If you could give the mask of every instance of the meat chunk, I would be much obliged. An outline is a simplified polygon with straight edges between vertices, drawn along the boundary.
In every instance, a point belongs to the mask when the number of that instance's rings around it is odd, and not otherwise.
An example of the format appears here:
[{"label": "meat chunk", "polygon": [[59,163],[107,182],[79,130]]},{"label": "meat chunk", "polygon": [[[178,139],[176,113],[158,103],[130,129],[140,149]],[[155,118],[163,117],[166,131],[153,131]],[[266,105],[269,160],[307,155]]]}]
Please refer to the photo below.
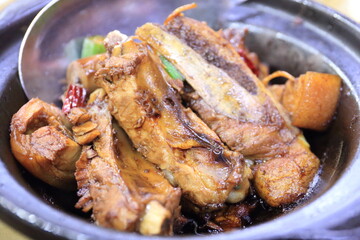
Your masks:
[{"label": "meat chunk", "polygon": [[289,147],[288,153],[279,157],[275,157],[259,165],[254,175],[255,186],[260,196],[265,199],[270,206],[277,206],[280,204],[288,204],[293,202],[307,192],[310,183],[318,170],[318,158],[304,147],[304,143],[300,140],[296,140]]},{"label": "meat chunk", "polygon": [[184,98],[194,111],[198,113],[201,118],[209,125],[209,127],[219,134],[221,140],[225,142],[232,150],[240,152],[250,159],[266,159],[279,154],[284,154],[285,148],[287,147],[287,143],[282,140],[286,138],[289,143],[295,137],[288,131],[279,132],[282,128],[279,126],[269,126],[263,125],[261,127],[257,124],[250,121],[248,122],[239,122],[239,120],[233,119],[218,113],[209,106],[196,92],[182,94]]},{"label": "meat chunk", "polygon": [[[148,23],[137,29],[136,33],[143,40],[153,47],[172,62],[185,77],[187,81],[208,104],[219,113],[231,118],[256,121],[260,121],[263,117],[262,110],[264,108],[260,102],[256,101],[246,89],[236,87],[236,81],[229,77],[226,73],[215,66],[207,63],[203,58],[188,46],[184,44],[175,36],[166,32],[161,26]],[[202,81],[206,78],[206,84]],[[251,109],[259,109],[255,112]],[[241,109],[236,111],[233,109]]]},{"label": "meat chunk", "polygon": [[161,234],[168,235],[172,235],[172,224],[174,217],[178,214],[180,197],[181,193],[180,189],[172,187],[160,171],[133,148],[125,133],[116,124],[112,124],[112,118],[108,109],[108,104],[104,101],[95,101],[89,107],[88,112],[91,116],[91,122],[97,125],[97,129],[101,132],[100,136],[94,140],[92,146],[86,147],[82,154],[81,158],[77,163],[76,178],[78,182],[80,200],[75,207],[81,208],[85,211],[93,210],[93,217],[97,224],[103,226],[125,231],[136,231],[146,235],[156,235]]},{"label": "meat chunk", "polygon": [[[237,51],[232,47],[231,43],[221,36],[221,34],[216,32],[207,26],[206,22],[200,22],[194,19],[182,16],[178,16],[171,21],[165,26],[166,30],[184,41],[191,48],[212,64],[228,73],[229,76],[237,81],[249,92],[255,94],[257,93],[257,85],[252,79],[252,71],[244,64],[239,65],[239,56]],[[226,54],[225,58],[221,51],[228,51],[232,54]],[[217,45],[224,46],[220,50]]]},{"label": "meat chunk", "polygon": [[222,203],[227,200],[239,202],[240,198],[228,198],[231,192],[237,192],[236,187],[248,179],[243,179],[245,166],[241,155],[227,150],[222,144],[215,133],[211,130],[189,109],[184,108],[175,92],[164,80],[162,74],[146,46],[130,41],[122,44],[122,51],[123,55],[111,57],[106,63],[106,67],[97,72],[99,85],[106,91],[112,104],[112,114],[129,136],[135,146],[148,160],[161,168],[171,183],[180,187],[183,192],[183,196],[189,199],[194,203],[203,207]]},{"label": "meat chunk", "polygon": [[[191,108],[197,112],[204,122],[210,126],[219,136],[223,142],[233,150],[240,152],[247,158],[265,162],[258,170],[267,168],[272,161],[280,156],[291,165],[299,163],[298,170],[309,175],[299,180],[297,172],[293,171],[287,171],[285,164],[270,168],[271,174],[255,174],[255,186],[261,197],[274,207],[294,201],[305,193],[319,165],[319,160],[311,152],[308,145],[304,141],[301,132],[296,128],[292,126],[289,117],[278,102],[274,100],[267,90],[245,64],[231,44],[203,23],[178,16],[168,23],[167,30],[161,26],[148,23],[137,29],[137,35],[159,53],[164,56],[178,68],[195,92],[184,91],[183,97],[190,103]],[[273,181],[277,178],[281,180],[284,172],[288,172],[288,177],[293,179],[290,181]],[[261,186],[271,180],[272,187],[266,189]],[[294,148],[298,143],[300,147]]]},{"label": "meat chunk", "polygon": [[254,206],[242,203],[238,203],[240,204],[230,205],[220,211],[217,212],[213,214],[212,219],[213,222],[221,227],[221,229],[225,231],[229,231],[235,228],[239,228],[244,226],[243,219],[244,218],[249,217],[251,211],[253,210]]},{"label": "meat chunk", "polygon": [[30,172],[35,176],[47,183],[53,186],[65,189],[72,189],[75,185],[75,180],[74,176],[75,168],[75,163],[78,159],[82,148],[74,141],[70,130],[68,129],[71,125],[66,119],[61,110],[54,106],[46,103],[38,99],[32,99],[22,107],[13,117],[11,123],[11,127],[10,142],[12,151],[16,159]]},{"label": "meat chunk", "polygon": [[336,75],[313,72],[307,72],[306,74],[300,75],[297,79],[287,81],[283,94],[283,99],[282,103],[286,109],[290,112],[292,122],[295,126],[321,131],[325,130],[334,116],[341,91],[341,78]]},{"label": "meat chunk", "polygon": [[188,233],[189,231],[200,234],[205,233],[216,233],[233,230],[237,228],[243,228],[247,222],[251,219],[250,213],[255,209],[256,203],[251,204],[242,202],[234,204],[224,204],[223,208],[216,211],[210,212],[199,212],[195,215],[188,210],[193,207],[188,205],[190,203],[182,201],[182,206],[183,210],[182,212],[184,215],[178,217],[174,224],[174,231],[181,234]]},{"label": "meat chunk", "polygon": [[[193,109],[204,119],[215,132],[222,132],[221,138],[226,140],[224,141],[231,146],[240,146],[241,151],[246,157],[262,161],[255,172],[254,179],[255,186],[260,196],[271,206],[277,206],[291,203],[303,195],[307,190],[309,185],[317,171],[319,166],[319,161],[317,157],[310,152],[307,144],[303,142],[300,138],[290,135],[288,131],[281,131],[274,127],[260,127],[251,123],[244,123],[240,125],[238,121],[226,117],[218,114],[212,109],[200,98],[189,98],[189,94],[185,96]],[[245,146],[240,144],[252,141],[252,145]],[[283,141],[286,138],[293,138],[293,140],[288,142]],[[251,153],[253,155],[246,155],[247,153]],[[224,122],[227,123],[225,127]]]},{"label": "meat chunk", "polygon": [[68,69],[67,67],[66,79],[68,84],[80,84],[90,93],[96,89],[97,87],[94,80],[94,77],[97,70],[102,67],[103,62],[106,58],[106,54],[99,54],[101,55],[96,55],[76,60],[69,64]]}]

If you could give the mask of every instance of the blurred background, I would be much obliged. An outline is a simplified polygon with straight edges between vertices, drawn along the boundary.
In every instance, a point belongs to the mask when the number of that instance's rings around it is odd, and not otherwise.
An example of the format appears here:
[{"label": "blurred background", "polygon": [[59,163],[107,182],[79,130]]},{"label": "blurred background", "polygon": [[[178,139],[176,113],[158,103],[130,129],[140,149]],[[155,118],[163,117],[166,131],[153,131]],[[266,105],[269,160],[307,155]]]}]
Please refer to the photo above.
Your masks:
[{"label": "blurred background", "polygon": [[[322,4],[332,8],[347,16],[351,18],[360,24],[360,16],[359,12],[360,8],[360,0],[314,0]],[[11,224],[5,222],[0,219],[0,240],[29,240],[31,239],[17,231],[12,228]],[[3,10],[11,5],[14,1],[22,1],[20,0],[0,0],[0,20],[3,16]]]},{"label": "blurred background", "polygon": [[[315,1],[335,9],[340,12],[350,17],[358,22],[360,22],[360,16],[359,12],[360,8],[360,1],[358,0],[315,0]],[[11,3],[15,2],[16,0],[0,0],[0,11],[10,5]],[[18,0],[17,1],[21,1],[22,0]],[[0,16],[1,18],[1,14],[0,12]]]},{"label": "blurred background", "polygon": [[360,16],[359,12],[360,6],[360,1],[358,0],[315,0],[318,2],[322,4],[330,7],[337,10],[338,11],[357,21],[358,22],[360,22]]}]

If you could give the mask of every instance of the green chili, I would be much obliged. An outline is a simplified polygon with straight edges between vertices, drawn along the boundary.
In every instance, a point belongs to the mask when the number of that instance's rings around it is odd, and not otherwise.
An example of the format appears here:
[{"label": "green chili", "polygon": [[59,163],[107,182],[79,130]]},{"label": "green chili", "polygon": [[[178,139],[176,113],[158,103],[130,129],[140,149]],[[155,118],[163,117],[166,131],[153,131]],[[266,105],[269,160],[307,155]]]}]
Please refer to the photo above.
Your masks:
[{"label": "green chili", "polygon": [[164,66],[165,70],[169,75],[171,78],[175,79],[179,79],[183,81],[185,80],[184,76],[180,73],[176,67],[167,59],[163,56],[161,54],[160,58]]},{"label": "green chili", "polygon": [[95,36],[85,38],[83,42],[81,54],[81,58],[83,58],[99,54],[107,52],[106,51],[106,49],[103,43],[104,37],[102,36],[97,35]]}]

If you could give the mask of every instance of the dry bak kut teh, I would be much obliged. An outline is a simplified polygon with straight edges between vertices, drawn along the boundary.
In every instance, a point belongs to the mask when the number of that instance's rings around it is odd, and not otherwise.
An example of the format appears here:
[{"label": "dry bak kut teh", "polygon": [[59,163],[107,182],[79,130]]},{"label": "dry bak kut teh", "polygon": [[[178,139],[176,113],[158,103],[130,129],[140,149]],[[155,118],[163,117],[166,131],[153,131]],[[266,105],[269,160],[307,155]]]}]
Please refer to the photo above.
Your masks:
[{"label": "dry bak kut teh", "polygon": [[[196,6],[192,4],[179,7],[168,17],[163,25],[147,23],[137,29],[134,36],[127,36],[117,31],[110,32],[105,39],[98,36],[85,38],[82,57],[68,65],[67,76],[68,88],[63,97],[63,110],[39,99],[31,99],[13,116],[11,124],[11,145],[14,156],[33,175],[54,187],[71,190],[77,186],[79,199],[75,207],[87,212],[92,211],[92,217],[96,224],[122,231],[137,232],[146,235],[171,235],[184,232],[192,224],[195,232],[220,232],[243,227],[251,221],[252,212],[260,202],[277,209],[297,201],[305,195],[319,169],[320,161],[312,152],[299,127],[318,131],[325,130],[334,115],[340,92],[341,80],[338,76],[322,73],[308,72],[296,78],[285,72],[280,71],[270,74],[266,65],[260,62],[256,54],[248,51],[244,44],[245,31],[237,29],[226,29],[215,31],[202,22],[184,16],[181,12]],[[288,79],[284,85],[269,85],[270,80],[280,76]],[[261,200],[252,202],[247,199],[256,194]]]}]

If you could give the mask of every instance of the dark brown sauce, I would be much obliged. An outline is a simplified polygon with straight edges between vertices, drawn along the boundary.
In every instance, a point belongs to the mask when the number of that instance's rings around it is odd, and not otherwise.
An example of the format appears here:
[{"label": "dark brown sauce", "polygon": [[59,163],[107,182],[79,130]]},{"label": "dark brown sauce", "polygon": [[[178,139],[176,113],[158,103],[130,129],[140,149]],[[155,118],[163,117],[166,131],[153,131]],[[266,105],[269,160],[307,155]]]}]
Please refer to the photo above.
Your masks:
[{"label": "dark brown sauce", "polygon": [[[258,196],[253,188],[251,188],[251,192],[243,202],[238,203],[247,207],[248,207],[249,214],[247,215],[241,216],[241,220],[242,226],[239,228],[244,228],[262,223],[268,221],[277,217],[281,215],[285,212],[290,211],[297,206],[297,204],[293,204],[283,207],[274,208],[268,205]],[[183,225],[180,229],[179,226],[175,226],[175,234],[182,235],[194,235],[212,234],[216,233],[223,232],[223,230],[215,227],[211,224],[207,224],[211,219],[211,213],[203,214],[195,214],[189,211],[182,209],[182,223]],[[227,206],[235,205],[237,204],[230,204]]]},{"label": "dark brown sauce", "polygon": [[91,221],[91,213],[85,213],[78,209],[74,207],[79,198],[77,195],[77,191],[67,191],[56,188],[46,184],[34,176],[25,169],[18,163],[19,168],[24,178],[25,182],[30,183],[32,190],[46,203],[61,211],[65,212],[73,216],[77,217]]}]

